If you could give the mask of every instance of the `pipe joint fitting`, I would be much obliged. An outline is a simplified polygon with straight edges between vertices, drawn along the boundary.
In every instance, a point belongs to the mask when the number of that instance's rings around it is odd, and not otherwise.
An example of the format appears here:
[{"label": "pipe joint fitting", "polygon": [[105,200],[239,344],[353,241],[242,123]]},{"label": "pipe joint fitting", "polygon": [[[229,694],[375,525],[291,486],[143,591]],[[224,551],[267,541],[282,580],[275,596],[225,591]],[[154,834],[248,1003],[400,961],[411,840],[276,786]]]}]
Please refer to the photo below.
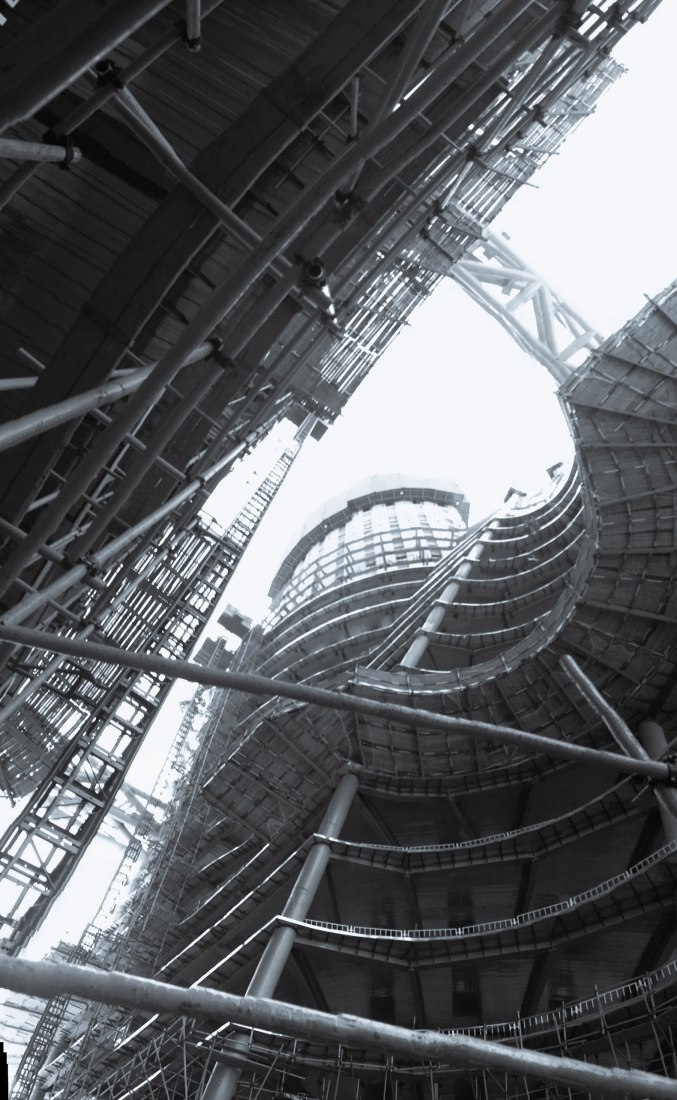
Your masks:
[{"label": "pipe joint fitting", "polygon": [[57,167],[63,170],[68,170],[73,162],[78,161],[81,157],[81,153],[79,149],[75,147],[72,134],[62,134],[56,133],[50,128],[43,133],[41,140],[45,144],[61,146],[65,152],[64,159],[57,162]]},{"label": "pipe joint fitting", "polygon": [[60,170],[68,171],[72,163],[80,158],[80,154],[79,150],[75,148],[71,134],[66,134],[61,141],[65,151],[64,159],[57,164]]},{"label": "pipe joint fitting", "polygon": [[[334,220],[342,227],[347,225],[364,205],[364,201],[357,196],[353,191],[348,192],[338,189],[333,196],[332,203],[334,210]],[[354,138],[348,138],[349,142],[357,140]]]},{"label": "pipe joint fitting", "polygon": [[668,777],[666,783],[667,786],[672,787],[677,787],[677,755],[674,753],[670,753],[664,758],[668,769]]},{"label": "pipe joint fitting", "polygon": [[85,567],[87,574],[87,583],[99,581],[103,575],[103,569],[100,563],[95,556],[88,554],[84,554],[80,559],[80,563]]},{"label": "pipe joint fitting", "polygon": [[211,354],[218,354],[223,351],[224,343],[223,339],[215,332],[209,337],[208,341],[212,346],[213,350]]},{"label": "pipe joint fitting", "polygon": [[318,256],[304,263],[303,279],[306,284],[315,288],[320,288],[326,285],[326,272],[324,264]]},{"label": "pipe joint fitting", "polygon": [[230,357],[223,352],[223,343],[220,341],[220,346],[210,353],[208,358],[225,372],[228,372],[236,370],[236,362]]},{"label": "pipe joint fitting", "polygon": [[120,75],[121,71],[120,66],[113,60],[109,58],[103,58],[95,64],[96,82],[98,88],[112,85],[119,90],[124,89],[125,85]]}]

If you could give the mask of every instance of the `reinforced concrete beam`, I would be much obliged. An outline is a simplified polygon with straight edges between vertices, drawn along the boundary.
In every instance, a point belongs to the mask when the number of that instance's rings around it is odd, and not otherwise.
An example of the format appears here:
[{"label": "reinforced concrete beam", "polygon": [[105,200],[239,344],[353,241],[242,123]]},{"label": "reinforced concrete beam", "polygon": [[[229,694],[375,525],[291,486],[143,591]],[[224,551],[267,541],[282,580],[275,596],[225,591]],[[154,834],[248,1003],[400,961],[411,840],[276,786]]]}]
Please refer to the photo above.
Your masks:
[{"label": "reinforced concrete beam", "polygon": [[347,1014],[333,1015],[260,997],[243,997],[200,987],[184,988],[114,971],[105,972],[88,967],[0,957],[0,985],[12,991],[43,998],[65,995],[132,1008],[138,1011],[227,1021],[306,1039],[310,1038],[348,1046],[377,1049],[381,1053],[404,1056],[408,1059],[479,1068],[486,1067],[568,1085],[604,1097],[629,1097],[643,1100],[675,1100],[677,1089],[676,1081],[635,1069],[610,1068],[459,1034],[450,1035],[429,1031],[419,1032]]},{"label": "reinforced concrete beam", "polygon": [[362,697],[256,675],[207,668],[193,662],[170,659],[93,642],[61,637],[44,631],[9,624],[6,620],[0,623],[0,639],[5,642],[156,673],[177,679],[270,697],[280,696],[326,708],[354,712],[411,726],[440,730],[449,734],[466,734],[481,740],[500,741],[515,745],[524,750],[594,766],[607,767],[624,774],[639,775],[668,784],[673,783],[674,771],[671,765],[648,758],[633,758],[490,723],[434,713],[423,709],[382,702]]}]

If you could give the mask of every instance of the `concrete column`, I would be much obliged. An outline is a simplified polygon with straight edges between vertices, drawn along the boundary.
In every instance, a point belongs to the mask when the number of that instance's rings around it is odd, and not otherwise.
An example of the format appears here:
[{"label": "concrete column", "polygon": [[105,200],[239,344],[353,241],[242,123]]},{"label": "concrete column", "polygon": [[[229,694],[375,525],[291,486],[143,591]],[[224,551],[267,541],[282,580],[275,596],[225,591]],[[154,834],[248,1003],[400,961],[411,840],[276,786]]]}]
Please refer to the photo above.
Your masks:
[{"label": "concrete column", "polygon": [[[246,992],[246,996],[272,998],[284,967],[289,958],[296,936],[295,930],[287,926],[279,926],[274,931],[262,955]],[[331,852],[329,845],[318,841],[311,848],[281,915],[296,920],[303,920],[307,915],[328,864]],[[337,838],[345,821],[358,785],[357,774],[349,772],[341,777],[318,830],[323,835]],[[203,1100],[232,1100],[241,1074],[241,1069],[235,1066],[216,1065],[203,1095]],[[246,1055],[247,1045],[243,1037],[237,1045],[242,1047],[241,1054]]]}]

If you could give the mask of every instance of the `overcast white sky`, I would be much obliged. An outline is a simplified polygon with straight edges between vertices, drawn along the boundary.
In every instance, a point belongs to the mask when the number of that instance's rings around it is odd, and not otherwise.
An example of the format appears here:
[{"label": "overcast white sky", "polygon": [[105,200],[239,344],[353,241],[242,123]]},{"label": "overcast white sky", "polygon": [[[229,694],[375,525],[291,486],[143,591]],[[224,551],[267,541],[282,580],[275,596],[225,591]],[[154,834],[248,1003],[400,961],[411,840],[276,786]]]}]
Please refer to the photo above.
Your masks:
[{"label": "overcast white sky", "polygon": [[[542,484],[545,468],[571,453],[568,434],[546,370],[532,360],[455,285],[447,281],[424,305],[358,391],[339,420],[319,444],[310,443],[277,498],[230,587],[227,599],[255,617],[264,611],[267,586],[280,560],[281,547],[292,539],[308,511],[351,481],[367,474],[390,472],[447,474],[470,496],[475,520],[493,509],[511,485],[528,490]],[[535,179],[538,189],[524,187],[493,226],[509,234],[512,246],[551,282],[552,287],[606,336],[613,332],[646,303],[643,294],[655,294],[677,276],[677,220],[674,215],[676,167],[674,124],[676,106],[674,45],[677,40],[677,5],[666,0],[645,26],[634,29],[614,55],[631,69]],[[61,936],[76,937],[93,914],[104,877],[101,847],[94,845],[30,954],[39,955]],[[157,767],[178,720],[175,706],[163,714],[131,780],[140,784]],[[247,477],[257,480],[244,466],[222,493],[224,521],[248,495]],[[271,461],[257,453],[253,465],[263,472]]]}]

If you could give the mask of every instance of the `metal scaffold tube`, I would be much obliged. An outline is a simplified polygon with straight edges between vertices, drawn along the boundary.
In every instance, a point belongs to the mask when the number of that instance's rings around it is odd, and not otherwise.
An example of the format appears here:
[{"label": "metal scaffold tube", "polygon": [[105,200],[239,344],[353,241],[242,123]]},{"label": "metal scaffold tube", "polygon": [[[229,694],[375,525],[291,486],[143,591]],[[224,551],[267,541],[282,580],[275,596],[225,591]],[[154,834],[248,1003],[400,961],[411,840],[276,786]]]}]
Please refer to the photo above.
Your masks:
[{"label": "metal scaffold tube", "polygon": [[17,139],[0,137],[0,156],[20,161],[39,162],[75,162],[81,159],[81,151],[74,147],[69,149],[64,145],[26,141]]},{"label": "metal scaffold tube", "polygon": [[[165,678],[110,667],[89,697],[87,711],[78,709],[77,736],[65,743],[54,759],[41,787],[4,834],[0,848],[6,854],[0,867],[0,886],[11,909],[3,908],[1,924],[11,930],[3,948],[9,953],[19,952],[38,927],[84,851],[90,836],[108,813],[117,790],[171,682]],[[133,636],[139,648],[156,648],[161,652],[187,654],[297,454],[313,422],[309,417],[231,524],[223,531],[209,521],[181,527],[180,516],[173,534],[167,524],[153,543],[142,540],[120,570],[114,565],[105,575],[105,590],[90,607],[87,623],[73,615],[74,630],[84,625],[80,639],[95,631],[117,641]],[[40,681],[58,691],[76,676],[90,676],[88,669],[61,656],[43,661],[35,651],[27,660],[39,674],[2,707],[3,717],[19,712]],[[133,696],[134,685],[146,681],[137,711],[125,717],[124,700]],[[100,789],[101,770],[114,766],[115,781]],[[71,667],[61,685],[53,679],[63,661]],[[125,732],[112,750],[108,739],[112,728]],[[55,720],[56,710],[47,711],[38,699],[38,714]],[[170,601],[162,597],[168,582],[172,593]],[[15,888],[17,866],[20,870],[19,889]],[[70,787],[75,773],[79,782]],[[19,664],[17,677],[26,665]]]},{"label": "metal scaffold tube", "polygon": [[[119,400],[136,391],[144,380],[152,372],[154,364],[138,369],[123,378],[113,379],[101,385],[8,422],[0,427],[0,451],[7,450],[86,413]],[[198,346],[192,354],[185,359],[184,367],[193,364],[207,357],[215,349],[215,342],[209,341]]]},{"label": "metal scaffold tube", "polygon": [[[661,727],[654,722],[646,721],[640,724],[639,732],[641,737],[652,750],[651,754],[576,662],[572,656],[566,654],[561,660],[561,664],[591,707],[601,718],[624,753],[630,758],[645,763],[654,760],[654,754],[659,755],[668,748]],[[668,839],[677,839],[677,790],[662,786],[655,789],[655,795],[660,811],[664,829]]]},{"label": "metal scaffold tube", "polygon": [[132,467],[107,500],[105,506],[93,519],[89,527],[75,542],[69,552],[70,560],[78,560],[91,549],[109,528],[113,519],[117,517],[151,467],[188,417],[194,407],[198,407],[207,396],[222,372],[221,364],[214,364],[205,374],[199,386],[193,391],[190,402],[179,402],[164,419],[162,424],[154,433],[144,454],[139,456]]},{"label": "metal scaffold tube", "polygon": [[[116,93],[119,84],[129,84],[172,47],[181,37],[181,30],[172,27],[147,49],[141,51],[128,66],[118,73],[116,83],[111,82],[98,89],[90,98],[84,101],[55,125],[51,132],[53,138],[64,138],[75,130],[101,107]],[[28,162],[18,169],[0,185],[0,211],[33,175],[40,165],[34,162]],[[202,4],[202,18],[218,8],[224,0],[210,0]]]},{"label": "metal scaffold tube", "polygon": [[298,1037],[363,1048],[372,1048],[384,1053],[457,1066],[499,1068],[508,1072],[584,1089],[594,1095],[656,1100],[676,1100],[676,1081],[639,1070],[611,1068],[566,1057],[558,1057],[527,1048],[517,1048],[466,1035],[416,1031],[348,1014],[333,1015],[312,1009],[258,997],[243,997],[198,987],[185,988],[114,971],[105,972],[88,967],[0,957],[0,984],[6,989],[42,998],[68,994],[90,1000],[132,1008],[139,1012],[160,1013],[228,1021]]},{"label": "metal scaffold tube", "polygon": [[[247,997],[272,998],[285,965],[289,959],[297,934],[294,928],[287,925],[277,925],[262,954],[246,993]],[[318,842],[311,847],[281,915],[294,920],[304,920],[309,911],[330,859],[331,849],[328,843]],[[340,834],[358,786],[358,777],[353,773],[346,773],[340,779],[319,828],[320,835],[336,838]],[[242,1071],[235,1066],[216,1066],[204,1094],[203,1100],[232,1100]],[[243,1042],[243,1055],[247,1049],[247,1044]]]},{"label": "metal scaffold tube", "polygon": [[92,64],[168,5],[169,0],[120,0],[116,3],[103,5],[97,0],[64,0],[0,51],[0,132],[33,114],[79,76]]},{"label": "metal scaffold tube", "polygon": [[[116,379],[45,408],[36,410],[0,427],[0,451],[6,450],[37,436],[63,423],[134,393],[152,376],[157,364],[150,364],[121,379]],[[6,564],[12,575],[17,576],[32,557],[41,542],[46,542],[53,528],[53,517],[50,513],[48,524],[41,517],[36,526],[43,534],[38,534],[35,527],[28,533]],[[60,517],[67,499],[69,508],[87,487],[92,477],[91,471],[84,462],[78,470],[78,475],[69,479],[67,490],[60,494],[57,505]],[[219,341],[209,338],[194,348],[183,360],[182,369],[206,358],[216,350]],[[0,585],[0,591],[4,590],[9,574],[5,573]]]},{"label": "metal scaffold tube", "polygon": [[[651,536],[650,497],[663,532],[670,397],[651,330],[632,359],[628,397],[614,384],[603,414],[631,424],[616,431],[586,419],[587,377],[563,396],[586,472],[580,499],[554,476],[556,494],[520,504],[494,537],[440,504],[451,493],[431,478],[431,508],[392,507],[397,524],[365,523],[363,541],[307,556],[323,583],[312,589],[291,559],[279,568],[270,616],[255,627],[233,606],[219,620],[246,641],[235,661],[221,638],[188,661],[279,480],[284,455],[228,528],[205,512],[213,484],[270,426],[314,416],[318,440],[416,307],[476,242],[484,226],[551,155],[617,68],[607,51],[655,1],[383,0],[237,6],[217,0],[24,0],[0,45],[0,113],[34,97],[38,106],[0,148],[14,151],[0,205],[24,187],[11,209],[4,251],[27,271],[9,321],[1,452],[16,446],[16,480],[3,486],[0,667],[7,666],[1,705],[0,789],[19,807],[0,844],[0,984],[52,999],[41,1014],[24,998],[17,1047],[36,1024],[15,1099],[156,1096],[230,1100],[249,1091],[329,1092],[423,1088],[515,1093],[553,1093],[677,1100],[673,1052],[646,1011],[674,984],[673,973],[632,990],[633,1007],[611,997],[608,1050],[588,1007],[580,1020],[569,1000],[588,1006],[592,958],[606,987],[656,967],[673,933],[677,841],[654,852],[659,806],[668,837],[677,837],[677,764],[660,729],[627,707],[641,699],[648,715],[670,713],[670,604],[654,591],[625,599],[637,562],[646,585],[668,584],[650,562],[669,551]],[[161,705],[178,679],[199,688],[204,707],[188,738],[155,824],[134,836],[137,861],[86,953],[51,956],[97,967],[22,968],[21,955],[87,849],[117,813],[127,827],[144,806],[112,803],[149,728],[162,740],[172,716]],[[469,275],[529,315],[511,334],[564,360],[591,335],[546,285],[485,249],[466,263]],[[613,738],[556,667],[567,643],[591,670],[647,751]],[[575,791],[614,781],[614,791],[589,810]],[[589,891],[588,862],[617,861]],[[593,357],[594,384],[608,390],[602,355]],[[30,54],[22,89],[15,60],[23,43]],[[596,585],[598,562],[624,586]],[[499,985],[507,1024],[491,1023]],[[635,1029],[622,1055],[618,1023]],[[631,925],[633,950],[616,950]],[[642,493],[642,530],[631,509]]]},{"label": "metal scaffold tube", "polygon": [[8,625],[10,612],[0,624],[0,639],[6,642],[124,666],[143,671],[157,672],[168,677],[270,697],[279,696],[332,709],[343,710],[453,734],[471,735],[479,740],[503,741],[529,752],[542,753],[548,756],[612,769],[623,774],[640,775],[665,783],[673,782],[674,771],[671,765],[650,759],[635,759],[614,753],[486,722],[439,714],[423,709],[382,702],[367,698],[256,675],[208,668],[193,662],[169,659],[92,642],[79,641],[35,629]]},{"label": "metal scaffold tube", "polygon": [[429,647],[430,634],[439,629],[449,608],[456,599],[460,590],[462,581],[467,580],[482,557],[491,536],[491,526],[481,532],[481,534],[452,575],[452,579],[437,598],[423,625],[410,645],[400,663],[402,668],[413,669],[419,667]]},{"label": "metal scaffold tube", "polygon": [[[397,71],[387,85],[365,132],[369,133],[385,116],[395,108],[408,86],[414,73],[418,67],[428,45],[436,31],[448,5],[448,0],[426,0],[410,28],[406,44]],[[363,165],[360,165],[350,183],[349,190],[354,190],[359,180]],[[355,107],[355,117],[354,130],[357,135],[357,107]]]},{"label": "metal scaffold tube", "polygon": [[[187,325],[171,349],[96,442],[54,504],[37,523],[31,534],[6,563],[4,580],[0,583],[0,594],[5,592],[34,550],[33,541],[45,542],[89,484],[92,471],[105,464],[127,432],[132,431],[140,417],[153,405],[173,379],[187,355],[233,312],[253,284],[279,257],[344,182],[354,168],[389,144],[487,49],[503,35],[524,10],[526,0],[511,0],[497,13],[489,17],[478,32],[445,63],[393,113],[377,125],[369,137],[361,136],[353,146],[339,155],[317,181],[307,187],[278,220],[268,235],[252,248],[246,258],[221,282]],[[560,5],[554,5],[552,19],[556,18]]]},{"label": "metal scaffold tube", "polygon": [[[204,489],[211,481],[224,474],[226,470],[258,436],[258,432],[252,432],[245,439],[208,468],[202,475],[195,477],[163,504],[114,539],[88,561],[74,566],[43,589],[28,596],[12,610],[6,613],[5,620],[20,622],[81,581],[90,573],[119,559],[140,536],[151,530],[183,504],[191,500],[199,490]],[[23,549],[28,538],[18,547]]]}]

